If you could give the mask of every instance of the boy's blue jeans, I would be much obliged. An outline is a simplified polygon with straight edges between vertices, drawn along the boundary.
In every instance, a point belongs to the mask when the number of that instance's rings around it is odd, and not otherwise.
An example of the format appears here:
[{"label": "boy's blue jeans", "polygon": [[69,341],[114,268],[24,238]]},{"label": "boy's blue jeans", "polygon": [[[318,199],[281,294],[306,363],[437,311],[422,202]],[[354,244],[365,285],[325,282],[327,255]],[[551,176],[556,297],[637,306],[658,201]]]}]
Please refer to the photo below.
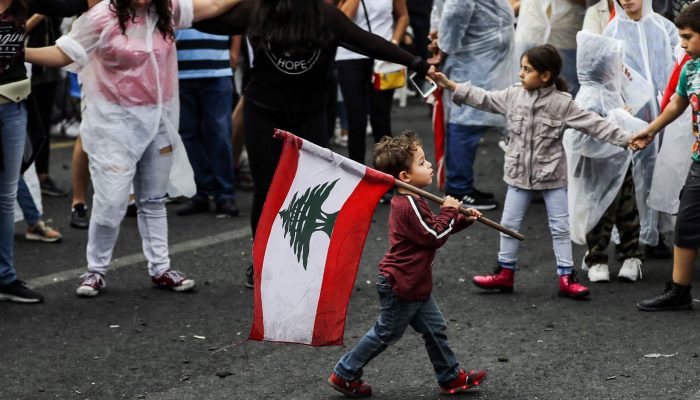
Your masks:
[{"label": "boy's blue jeans", "polygon": [[388,347],[400,339],[409,325],[422,335],[428,355],[436,373],[438,384],[443,385],[457,377],[459,372],[459,365],[446,337],[446,322],[437,304],[432,296],[426,301],[410,302],[402,301],[395,297],[390,284],[386,278],[379,276],[377,283],[381,307],[378,319],[374,325],[355,346],[339,360],[334,369],[334,373],[346,380],[352,380],[361,378],[364,366]]}]

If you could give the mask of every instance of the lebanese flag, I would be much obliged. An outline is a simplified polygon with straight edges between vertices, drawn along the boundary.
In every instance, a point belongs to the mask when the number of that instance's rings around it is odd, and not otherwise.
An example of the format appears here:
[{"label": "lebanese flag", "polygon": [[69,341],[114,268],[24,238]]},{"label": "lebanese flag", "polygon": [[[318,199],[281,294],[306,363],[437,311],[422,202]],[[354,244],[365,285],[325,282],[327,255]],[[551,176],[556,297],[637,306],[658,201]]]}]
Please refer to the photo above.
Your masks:
[{"label": "lebanese flag", "polygon": [[275,130],[275,136],[284,140],[283,150],[257,228],[253,249],[254,279],[254,322],[248,339],[308,344],[313,346],[342,345],[347,308],[372,215],[380,198],[395,183],[393,177],[370,168],[281,130]]},{"label": "lebanese flag", "polygon": [[445,179],[444,160],[445,125],[444,116],[443,93],[443,89],[439,88],[432,93],[433,113],[432,118],[435,144],[437,181],[440,192],[444,190]]}]

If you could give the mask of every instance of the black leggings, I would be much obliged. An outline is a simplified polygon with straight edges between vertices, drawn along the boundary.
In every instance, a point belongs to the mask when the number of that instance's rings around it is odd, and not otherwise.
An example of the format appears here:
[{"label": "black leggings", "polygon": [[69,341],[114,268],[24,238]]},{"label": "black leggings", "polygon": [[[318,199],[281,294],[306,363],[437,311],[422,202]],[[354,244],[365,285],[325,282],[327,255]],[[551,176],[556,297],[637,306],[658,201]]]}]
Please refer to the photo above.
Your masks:
[{"label": "black leggings", "polygon": [[391,109],[394,90],[377,91],[373,89],[371,82],[373,66],[373,60],[364,58],[362,59],[337,61],[338,79],[342,93],[348,117],[348,151],[350,159],[364,164],[366,148],[366,133],[367,119],[368,113],[375,143],[385,136],[391,136]]},{"label": "black leggings", "polygon": [[256,104],[254,100],[244,95],[244,130],[247,153],[254,186],[253,202],[250,218],[252,233],[255,234],[265,200],[269,189],[281,154],[283,141],[273,137],[274,129],[277,128],[288,131],[319,146],[327,147],[328,142],[326,122],[326,111],[324,107],[316,110],[299,112],[290,109],[278,110],[266,108]]}]

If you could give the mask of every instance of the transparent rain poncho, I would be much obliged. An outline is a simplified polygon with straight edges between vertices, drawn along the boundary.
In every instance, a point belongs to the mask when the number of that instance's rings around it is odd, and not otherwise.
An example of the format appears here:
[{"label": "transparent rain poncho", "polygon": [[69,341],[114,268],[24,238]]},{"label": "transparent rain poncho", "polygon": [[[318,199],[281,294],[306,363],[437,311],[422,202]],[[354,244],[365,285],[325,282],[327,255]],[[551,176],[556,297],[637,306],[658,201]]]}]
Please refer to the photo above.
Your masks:
[{"label": "transparent rain poncho", "polygon": [[[565,132],[563,141],[568,161],[568,191],[571,239],[577,244],[586,244],[585,235],[593,229],[619,192],[633,156],[631,151],[609,144],[570,128]],[[575,100],[582,107],[598,113],[627,131],[634,132],[644,128],[647,124],[623,109],[625,104],[621,94],[627,80],[623,68],[624,43],[585,31],[577,33],[577,71],[581,86]],[[633,170],[637,186],[638,169],[644,173],[647,168],[643,165],[634,164]],[[640,214],[647,212],[647,208],[640,208]],[[648,230],[643,230],[643,234],[648,234]]]},{"label": "transparent rain poncho", "polygon": [[[79,73],[84,97],[82,119],[80,130],[83,147],[89,156],[94,192],[92,218],[101,225],[116,227],[122,220],[136,166],[146,148],[159,132],[166,132],[173,150],[173,159],[168,190],[170,196],[192,196],[195,192],[193,173],[178,132],[179,120],[179,104],[176,50],[173,42],[166,38],[156,29],[157,16],[153,9],[128,22],[125,34],[121,32],[116,15],[110,8],[110,3],[105,1],[98,4],[75,21],[70,32],[57,40],[57,44],[74,62],[68,68]],[[173,22],[176,28],[190,27],[193,17],[192,0],[172,0]]]},{"label": "transparent rain poncho", "polygon": [[573,48],[574,33],[581,29],[585,13],[585,8],[576,5],[574,1],[568,0],[521,0],[518,25],[515,34],[517,55],[532,47],[549,43],[558,48]]},{"label": "transparent rain poncho", "polygon": [[[445,0],[440,12],[441,18],[439,26],[438,44],[441,50],[448,54],[443,70],[453,80],[459,82],[469,81],[487,90],[504,89],[514,83],[515,69],[513,48],[514,44],[514,17],[512,9],[507,0]],[[506,126],[503,116],[478,110],[471,107],[458,107],[454,106],[449,108],[449,123],[464,125],[495,126]],[[451,100],[444,104],[452,104]]]}]

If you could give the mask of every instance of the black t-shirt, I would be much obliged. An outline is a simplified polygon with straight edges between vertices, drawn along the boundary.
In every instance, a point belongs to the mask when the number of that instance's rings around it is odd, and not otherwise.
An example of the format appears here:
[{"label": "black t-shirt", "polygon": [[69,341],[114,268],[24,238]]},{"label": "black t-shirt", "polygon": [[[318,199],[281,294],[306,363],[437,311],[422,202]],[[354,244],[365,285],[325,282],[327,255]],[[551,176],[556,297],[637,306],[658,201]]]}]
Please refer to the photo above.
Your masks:
[{"label": "black t-shirt", "polygon": [[[24,52],[25,26],[27,15],[12,14],[14,6],[10,6],[7,10],[0,15],[0,85],[18,81],[26,78],[26,71],[24,63]],[[87,0],[28,0],[28,16],[37,13],[45,15],[66,17],[80,14],[88,9]]]},{"label": "black t-shirt", "polygon": [[[327,45],[304,54],[292,54],[267,47],[263,48],[253,45],[253,65],[249,73],[249,81],[244,90],[246,98],[263,107],[279,110],[312,110],[324,107],[327,101],[330,66],[334,60],[337,47],[341,46],[371,58],[384,60],[404,65],[421,74],[426,74],[429,67],[424,60],[409,53],[378,36],[361,29],[335,7],[323,3],[323,14],[325,29],[329,30],[331,38]],[[245,1],[219,17],[195,24],[195,28],[205,32],[223,35],[234,35],[246,33],[253,9],[253,1]]]}]

